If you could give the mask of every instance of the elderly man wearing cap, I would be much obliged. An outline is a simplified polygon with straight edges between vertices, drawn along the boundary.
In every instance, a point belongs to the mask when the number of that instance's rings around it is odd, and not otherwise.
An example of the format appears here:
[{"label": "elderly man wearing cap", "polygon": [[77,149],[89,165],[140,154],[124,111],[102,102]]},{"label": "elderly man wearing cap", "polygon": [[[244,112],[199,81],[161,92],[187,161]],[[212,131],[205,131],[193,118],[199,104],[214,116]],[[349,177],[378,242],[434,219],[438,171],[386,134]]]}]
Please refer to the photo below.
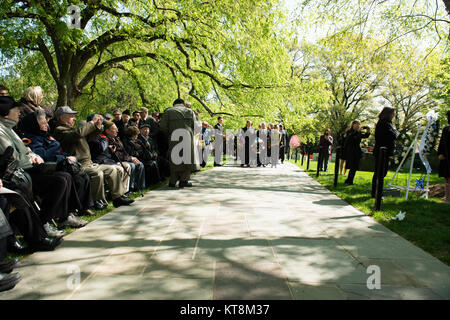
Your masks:
[{"label": "elderly man wearing cap", "polygon": [[69,106],[64,106],[56,109],[55,116],[58,123],[53,135],[61,144],[63,151],[71,155],[75,155],[81,165],[83,170],[91,177],[91,190],[96,210],[107,208],[107,203],[104,188],[104,180],[108,184],[115,205],[129,205],[133,201],[124,199],[125,187],[123,181],[125,173],[121,167],[114,165],[99,165],[92,162],[91,155],[88,142],[99,136],[103,130],[103,120],[101,115],[93,115],[92,120],[88,121],[82,126],[74,127],[77,112],[73,111]]},{"label": "elderly man wearing cap", "polygon": [[118,136],[118,127],[112,122],[104,122],[104,133],[89,143],[92,154],[92,159],[95,163],[104,164],[116,164],[126,169],[127,174],[124,180],[126,186],[126,191],[130,190],[132,192],[141,192],[145,187],[145,175],[144,164],[135,157],[129,155],[125,149],[122,142]]}]

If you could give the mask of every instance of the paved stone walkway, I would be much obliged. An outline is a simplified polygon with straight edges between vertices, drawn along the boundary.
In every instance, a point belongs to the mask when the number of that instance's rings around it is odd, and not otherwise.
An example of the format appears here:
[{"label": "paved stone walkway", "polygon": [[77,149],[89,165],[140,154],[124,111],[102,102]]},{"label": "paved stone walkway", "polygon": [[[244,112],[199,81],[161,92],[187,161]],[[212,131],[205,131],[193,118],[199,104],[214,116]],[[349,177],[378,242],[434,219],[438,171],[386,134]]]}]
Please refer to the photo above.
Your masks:
[{"label": "paved stone walkway", "polygon": [[[36,253],[22,261],[17,269],[24,279],[11,291],[0,293],[0,299],[278,299],[450,299],[450,268],[422,250],[395,234],[332,194],[291,163],[286,163],[275,168],[242,168],[231,165],[213,169],[193,176],[194,189],[173,190],[166,187],[153,191],[137,201],[130,207],[121,207],[66,237],[64,244],[55,251]],[[367,285],[367,266],[377,265],[381,272],[381,289],[368,290]]]}]

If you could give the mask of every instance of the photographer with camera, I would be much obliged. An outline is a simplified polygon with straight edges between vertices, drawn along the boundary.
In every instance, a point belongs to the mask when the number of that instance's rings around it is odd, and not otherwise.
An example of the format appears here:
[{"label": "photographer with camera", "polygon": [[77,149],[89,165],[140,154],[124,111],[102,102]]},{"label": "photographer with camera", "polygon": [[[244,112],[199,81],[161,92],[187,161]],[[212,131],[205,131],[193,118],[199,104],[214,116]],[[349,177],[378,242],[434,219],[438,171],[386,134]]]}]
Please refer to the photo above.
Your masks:
[{"label": "photographer with camera", "polygon": [[108,206],[105,193],[104,184],[105,180],[111,192],[112,199],[118,199],[115,204],[119,205],[132,203],[127,200],[121,198],[125,192],[125,187],[123,181],[124,173],[122,168],[115,165],[99,164],[92,162],[91,152],[89,143],[96,139],[102,132],[104,128],[103,123],[104,121],[102,116],[97,114],[90,115],[85,122],[79,122],[76,128],[75,123],[76,119],[75,115],[79,112],[74,111],[68,106],[63,106],[56,110],[55,115],[57,122],[57,126],[54,132],[54,136],[61,144],[63,152],[75,156],[81,165],[81,169],[89,175],[91,179],[91,194],[94,201],[94,209],[99,210],[106,209]]},{"label": "photographer with camera", "polygon": [[[344,146],[344,151],[346,162],[346,168],[350,170],[348,177],[345,181],[345,184],[352,185],[354,184],[353,181],[357,170],[359,169],[360,161],[362,157],[362,153],[360,144],[362,139],[368,138],[370,135],[370,127],[366,126],[361,127],[361,122],[358,120],[354,120],[351,125],[351,129],[347,133],[347,134]],[[361,133],[361,129],[365,129],[365,133]]]},{"label": "photographer with camera", "polygon": [[328,170],[328,165],[329,157],[331,153],[331,147],[333,144],[333,138],[331,135],[331,131],[330,129],[326,129],[324,133],[324,135],[320,136],[319,143],[319,171],[323,171],[327,172]]}]

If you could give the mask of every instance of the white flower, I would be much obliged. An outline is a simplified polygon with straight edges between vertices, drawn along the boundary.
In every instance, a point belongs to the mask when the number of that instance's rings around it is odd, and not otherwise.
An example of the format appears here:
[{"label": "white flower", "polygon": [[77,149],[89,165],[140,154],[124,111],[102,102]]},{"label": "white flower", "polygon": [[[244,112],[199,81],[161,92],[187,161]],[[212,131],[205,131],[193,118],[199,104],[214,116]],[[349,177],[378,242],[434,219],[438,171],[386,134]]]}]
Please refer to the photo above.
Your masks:
[{"label": "white flower", "polygon": [[395,220],[402,221],[405,217],[406,212],[399,211],[399,212],[396,216],[391,219],[391,220]]}]

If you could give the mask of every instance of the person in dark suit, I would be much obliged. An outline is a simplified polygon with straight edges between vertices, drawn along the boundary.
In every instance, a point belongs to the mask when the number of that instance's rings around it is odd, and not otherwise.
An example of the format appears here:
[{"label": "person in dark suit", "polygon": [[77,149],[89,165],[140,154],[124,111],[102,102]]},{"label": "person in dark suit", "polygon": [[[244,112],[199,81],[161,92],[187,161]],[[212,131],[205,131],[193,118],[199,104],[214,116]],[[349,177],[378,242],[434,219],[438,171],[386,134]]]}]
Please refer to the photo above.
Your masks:
[{"label": "person in dark suit", "polygon": [[322,171],[327,171],[328,169],[328,163],[329,157],[331,153],[331,147],[333,144],[333,138],[331,135],[331,131],[332,130],[329,129],[325,130],[324,135],[320,136],[319,143],[319,160],[318,158],[319,166],[319,170]]},{"label": "person in dark suit", "polygon": [[128,125],[130,118],[130,111],[128,110],[124,110],[121,116],[121,120],[114,122],[115,124],[118,129],[118,135],[120,139],[123,139],[125,136],[125,131],[129,124]]},{"label": "person in dark suit", "polygon": [[375,158],[375,164],[374,173],[372,181],[372,187],[371,196],[375,198],[376,186],[376,177],[378,173],[378,168],[379,162],[378,158],[381,147],[387,147],[387,158],[384,160],[386,161],[384,165],[385,169],[383,173],[383,177],[385,177],[387,173],[389,164],[389,160],[393,160],[393,157],[395,145],[395,141],[399,134],[395,129],[392,122],[396,115],[396,109],[389,107],[384,107],[380,114],[378,116],[379,119],[376,125],[375,132],[375,145],[373,153]]},{"label": "person in dark suit", "polygon": [[[438,148],[438,154],[440,162],[439,169],[439,177],[443,177],[445,180],[445,197],[442,202],[449,204],[450,202],[450,126],[448,125],[443,129],[441,137]],[[447,120],[450,125],[450,109],[446,114]]]},{"label": "person in dark suit", "polygon": [[282,124],[279,125],[280,139],[279,146],[280,152],[279,156],[282,164],[284,163],[285,158],[285,154],[288,147],[288,140],[287,133]]},{"label": "person in dark suit", "polygon": [[225,137],[223,134],[223,117],[219,115],[218,119],[218,123],[214,126],[215,132],[215,141],[214,145],[215,149],[215,153],[214,166],[222,166],[221,162],[222,160],[222,155],[224,152],[226,146],[224,145],[226,144]]},{"label": "person in dark suit", "polygon": [[[246,126],[242,128],[242,135],[244,146],[244,163],[240,166],[243,167],[245,163],[246,167],[250,167],[250,146],[252,141],[251,140],[251,133],[253,129],[252,127],[252,123],[249,119],[248,121],[247,119]],[[246,134],[248,131],[248,135]]]},{"label": "person in dark suit", "polygon": [[362,139],[368,138],[370,135],[370,127],[366,126],[362,128],[366,130],[365,134],[361,132],[361,124],[359,120],[355,120],[352,122],[351,129],[347,133],[347,134],[344,146],[345,159],[347,160],[346,166],[350,171],[345,183],[349,185],[354,185],[353,181],[357,170],[359,169],[360,161],[362,157],[362,153],[360,144]]}]

